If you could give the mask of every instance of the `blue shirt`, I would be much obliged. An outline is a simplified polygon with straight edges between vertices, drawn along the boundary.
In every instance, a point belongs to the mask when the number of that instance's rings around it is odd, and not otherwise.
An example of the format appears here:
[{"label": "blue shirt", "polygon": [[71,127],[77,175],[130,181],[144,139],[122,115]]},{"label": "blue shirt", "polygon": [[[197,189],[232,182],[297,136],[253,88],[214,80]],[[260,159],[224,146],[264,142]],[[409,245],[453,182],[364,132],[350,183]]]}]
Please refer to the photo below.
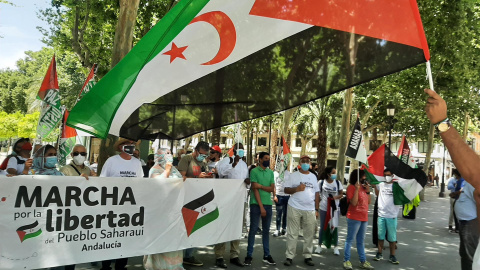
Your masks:
[{"label": "blue shirt", "polygon": [[456,202],[455,201],[455,206],[454,210],[457,218],[459,220],[467,221],[475,219],[477,216],[476,208],[476,204],[475,200],[473,196],[474,191],[474,187],[468,183],[464,181],[464,185],[463,190]]},{"label": "blue shirt", "polygon": [[463,177],[461,178],[457,181],[456,187],[455,185],[455,190],[453,191],[460,191],[464,186],[466,182],[465,181]]},{"label": "blue shirt", "polygon": [[451,177],[448,181],[447,189],[451,191],[452,192],[456,191],[455,190],[456,185],[457,181],[458,180],[454,177]]}]

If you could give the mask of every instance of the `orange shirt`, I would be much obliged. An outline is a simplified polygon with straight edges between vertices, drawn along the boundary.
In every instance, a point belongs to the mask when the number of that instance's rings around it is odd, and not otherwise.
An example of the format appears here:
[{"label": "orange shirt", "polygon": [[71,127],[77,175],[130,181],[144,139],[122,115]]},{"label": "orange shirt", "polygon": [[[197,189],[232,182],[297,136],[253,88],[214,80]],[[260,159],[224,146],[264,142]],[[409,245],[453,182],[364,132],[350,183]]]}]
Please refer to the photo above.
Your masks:
[{"label": "orange shirt", "polygon": [[368,201],[368,195],[363,187],[360,188],[358,192],[358,202],[356,206],[355,206],[350,202],[354,195],[356,189],[354,185],[349,185],[347,189],[347,198],[350,203],[346,217],[353,220],[364,221],[368,221],[368,210],[369,206]]}]

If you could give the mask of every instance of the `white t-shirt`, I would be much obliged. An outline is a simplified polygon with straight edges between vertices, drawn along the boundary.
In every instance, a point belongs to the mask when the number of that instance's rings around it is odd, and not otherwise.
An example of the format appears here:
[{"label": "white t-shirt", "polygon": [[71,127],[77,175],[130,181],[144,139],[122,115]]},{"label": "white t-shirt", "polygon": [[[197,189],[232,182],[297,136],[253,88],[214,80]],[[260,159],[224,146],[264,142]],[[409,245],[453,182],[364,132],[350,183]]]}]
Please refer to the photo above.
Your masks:
[{"label": "white t-shirt", "polygon": [[285,170],[284,173],[283,179],[284,180],[280,179],[280,175],[279,173],[275,171],[274,174],[275,183],[276,191],[276,195],[279,196],[290,196],[290,195],[285,193],[284,190],[284,186],[289,177],[291,173],[287,170]]},{"label": "white t-shirt", "polygon": [[211,172],[215,167],[216,169],[218,164],[221,160],[217,161],[210,161],[207,163],[208,169],[209,167],[209,172]]},{"label": "white t-shirt", "polygon": [[139,160],[133,157],[129,160],[123,159],[120,155],[116,155],[107,159],[103,167],[101,172],[100,177],[134,177],[143,178],[144,174],[141,164]]},{"label": "white t-shirt", "polygon": [[[23,171],[25,167],[25,163],[21,164],[18,164],[17,159],[13,156],[8,160],[7,169],[7,170],[11,168],[14,169],[16,169],[17,173],[18,174],[22,174]],[[27,159],[20,156],[16,156],[21,160],[26,161]]]},{"label": "white t-shirt", "polygon": [[288,203],[290,206],[300,210],[309,211],[315,210],[315,193],[319,192],[319,188],[316,177],[313,173],[303,174],[297,170],[289,176],[284,185],[284,187],[293,188],[298,186],[301,184],[305,184],[305,191],[297,192],[291,195]]},{"label": "white t-shirt", "polygon": [[[320,192],[320,200],[321,198],[320,205],[320,210],[325,211],[327,211],[328,199],[330,193],[333,197],[339,195],[339,191],[340,190],[343,190],[343,186],[340,181],[336,180],[335,179],[332,183],[328,183],[326,180],[322,180],[318,181],[318,183],[319,188]],[[339,199],[335,200],[338,209],[339,203]],[[337,191],[337,183],[338,181],[338,185],[339,190],[338,189]],[[321,186],[322,182],[323,181],[323,187]]]},{"label": "white t-shirt", "polygon": [[235,179],[241,179],[243,180],[249,177],[249,173],[247,164],[242,160],[240,160],[234,168],[232,166],[233,162],[233,160],[231,165],[230,163],[230,159],[231,158],[227,157],[218,162],[217,167],[218,173],[220,178]]},{"label": "white t-shirt", "polygon": [[378,201],[378,213],[379,217],[390,218],[395,218],[397,217],[399,212],[400,206],[394,205],[393,190],[393,184],[388,184],[383,182],[377,185],[377,186],[379,190]]}]

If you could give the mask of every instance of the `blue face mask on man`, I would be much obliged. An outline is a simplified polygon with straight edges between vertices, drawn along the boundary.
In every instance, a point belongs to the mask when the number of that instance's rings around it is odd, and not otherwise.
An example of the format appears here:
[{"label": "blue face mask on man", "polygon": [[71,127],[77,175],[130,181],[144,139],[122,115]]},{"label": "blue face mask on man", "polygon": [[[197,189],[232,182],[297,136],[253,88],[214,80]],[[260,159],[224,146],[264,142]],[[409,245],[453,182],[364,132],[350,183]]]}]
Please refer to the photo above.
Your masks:
[{"label": "blue face mask on man", "polygon": [[44,166],[48,168],[55,168],[56,163],[57,165],[58,159],[56,156],[50,156],[45,158],[45,162]]},{"label": "blue face mask on man", "polygon": [[241,158],[243,158],[245,153],[244,149],[238,149],[237,151],[236,149],[236,154]]},{"label": "blue face mask on man", "polygon": [[205,161],[203,160],[208,156],[204,154],[202,154],[198,153],[200,154],[196,157],[197,161],[201,162]]},{"label": "blue face mask on man", "polygon": [[310,168],[310,164],[308,163],[302,163],[301,165],[301,169],[304,171],[308,171]]}]

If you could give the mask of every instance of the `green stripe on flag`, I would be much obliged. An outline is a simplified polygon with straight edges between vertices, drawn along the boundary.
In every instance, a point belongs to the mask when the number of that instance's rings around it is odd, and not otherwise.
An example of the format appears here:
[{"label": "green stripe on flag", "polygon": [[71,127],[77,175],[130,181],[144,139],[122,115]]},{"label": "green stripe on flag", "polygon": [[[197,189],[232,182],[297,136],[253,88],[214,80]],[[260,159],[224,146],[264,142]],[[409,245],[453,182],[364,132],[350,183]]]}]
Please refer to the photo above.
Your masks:
[{"label": "green stripe on flag", "polygon": [[[392,189],[393,191],[394,205],[401,205],[409,203],[410,201],[404,194],[404,190],[400,187],[398,183],[394,182],[393,185]],[[414,181],[416,180],[412,180],[410,181]]]},{"label": "green stripe on flag", "polygon": [[39,230],[33,233],[27,234],[25,236],[23,240],[24,241],[28,239],[36,237],[40,235],[41,233],[42,235],[42,231],[40,228]]},{"label": "green stripe on flag", "polygon": [[376,185],[380,183],[381,183],[374,175],[366,170],[364,170],[367,180],[370,184]]},{"label": "green stripe on flag", "polygon": [[[95,85],[92,89],[101,88],[96,91],[91,91],[83,99],[78,102],[71,112],[67,122],[68,126],[90,133],[101,138],[106,138],[110,129],[115,114],[145,65],[160,53],[193,19],[205,6],[210,0],[184,0],[177,3],[174,8],[161,19],[136,45],[112,70]],[[91,107],[98,108],[94,114],[85,114],[86,111],[91,111]],[[121,80],[117,78],[126,78]]]},{"label": "green stripe on flag", "polygon": [[200,218],[196,221],[194,226],[190,234],[191,234],[202,227],[213,221],[219,217],[219,215],[218,206],[215,210],[204,216]]}]

